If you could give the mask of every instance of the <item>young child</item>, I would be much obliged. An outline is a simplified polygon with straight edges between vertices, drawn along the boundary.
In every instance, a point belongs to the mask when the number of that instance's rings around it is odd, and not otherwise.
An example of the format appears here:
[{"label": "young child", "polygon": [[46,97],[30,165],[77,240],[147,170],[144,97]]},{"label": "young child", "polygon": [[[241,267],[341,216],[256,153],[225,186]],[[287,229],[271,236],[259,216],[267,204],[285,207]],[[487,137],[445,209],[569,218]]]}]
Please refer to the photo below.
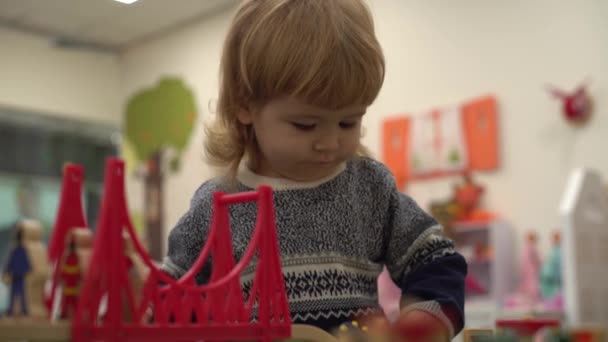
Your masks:
[{"label": "young child", "polygon": [[[368,157],[360,141],[362,120],[368,107],[376,98],[384,80],[385,66],[383,54],[375,35],[372,17],[363,0],[248,0],[241,4],[231,24],[223,50],[217,120],[207,130],[206,151],[210,161],[227,169],[226,175],[204,182],[194,195],[189,209],[170,233],[168,254],[162,268],[175,277],[180,277],[193,265],[205,243],[212,215],[212,194],[217,191],[250,191],[263,184],[273,186],[278,239],[293,323],[306,323],[330,330],[351,319],[380,312],[377,295],[377,278],[385,264],[392,279],[404,293],[400,320],[409,323],[426,320],[453,337],[463,326],[464,279],[467,267],[463,258],[455,252],[452,242],[442,237],[440,225],[418,207],[412,199],[399,192],[390,171],[381,163]],[[230,207],[230,219],[236,258],[241,257],[251,237],[256,215],[256,204],[250,203]],[[196,277],[200,283],[207,282],[210,272],[207,266]],[[252,274],[244,274],[245,287],[252,282]]]}]

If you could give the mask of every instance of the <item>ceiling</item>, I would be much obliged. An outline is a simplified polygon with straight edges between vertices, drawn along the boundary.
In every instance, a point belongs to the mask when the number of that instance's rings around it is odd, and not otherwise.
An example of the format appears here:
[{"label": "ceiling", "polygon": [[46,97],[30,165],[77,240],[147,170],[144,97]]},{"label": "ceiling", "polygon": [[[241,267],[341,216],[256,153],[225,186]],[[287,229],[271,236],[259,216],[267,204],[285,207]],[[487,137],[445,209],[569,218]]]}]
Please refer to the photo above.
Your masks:
[{"label": "ceiling", "polygon": [[141,0],[129,5],[110,0],[0,0],[0,26],[49,37],[59,46],[88,48],[112,52],[119,51],[125,48],[151,39],[212,15],[235,4],[238,0]]}]

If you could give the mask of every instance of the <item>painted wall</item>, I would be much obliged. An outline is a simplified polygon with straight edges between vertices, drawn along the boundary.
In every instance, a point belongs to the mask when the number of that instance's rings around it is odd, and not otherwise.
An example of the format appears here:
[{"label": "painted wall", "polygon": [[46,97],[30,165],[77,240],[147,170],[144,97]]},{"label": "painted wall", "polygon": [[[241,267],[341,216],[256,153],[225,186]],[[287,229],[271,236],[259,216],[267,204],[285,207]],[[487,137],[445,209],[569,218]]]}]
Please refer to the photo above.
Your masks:
[{"label": "painted wall", "polygon": [[[502,167],[498,172],[478,177],[487,187],[486,205],[502,214],[521,232],[530,227],[542,231],[543,246],[548,244],[550,230],[559,225],[558,208],[566,180],[572,168],[583,166],[596,168],[608,176],[608,154],[595,150],[606,145],[608,130],[608,43],[604,36],[608,30],[608,3],[598,0],[582,2],[571,0],[557,2],[548,0],[499,2],[467,0],[450,3],[441,1],[371,0],[370,4],[374,13],[379,37],[387,58],[387,79],[378,99],[364,120],[367,128],[365,142],[378,156],[381,147],[380,127],[382,119],[398,113],[422,111],[434,106],[450,105],[487,93],[494,93],[500,102],[502,145]],[[202,119],[212,116],[209,106],[217,96],[217,78],[221,45],[231,17],[229,10],[161,39],[129,50],[123,58],[124,96],[128,96],[140,88],[153,85],[161,75],[181,75],[195,91]],[[167,226],[171,227],[186,209],[196,187],[212,174],[201,160],[202,131],[198,129],[186,154],[183,172],[170,178],[167,190]],[[544,87],[550,83],[570,90],[586,77],[591,77],[596,113],[590,125],[581,129],[572,129],[560,118],[559,103],[549,96]],[[407,190],[425,207],[431,199],[448,196],[451,179],[412,184]],[[131,202],[141,197],[132,185]]]},{"label": "painted wall", "polygon": [[95,121],[117,125],[121,122],[120,87],[121,78],[118,58],[114,55],[74,49],[61,49],[54,47],[48,39],[6,29],[0,29],[0,105],[32,112],[40,112],[52,115],[75,118],[80,120]]}]

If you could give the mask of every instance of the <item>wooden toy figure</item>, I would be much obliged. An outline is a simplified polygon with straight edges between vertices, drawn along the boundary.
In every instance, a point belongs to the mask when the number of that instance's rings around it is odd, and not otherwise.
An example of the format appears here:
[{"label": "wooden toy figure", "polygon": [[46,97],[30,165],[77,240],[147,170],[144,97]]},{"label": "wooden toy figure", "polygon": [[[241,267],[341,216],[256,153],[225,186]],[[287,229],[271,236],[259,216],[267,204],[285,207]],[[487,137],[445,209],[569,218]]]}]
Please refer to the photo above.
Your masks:
[{"label": "wooden toy figure", "polygon": [[6,278],[10,280],[10,300],[7,315],[12,317],[15,313],[15,308],[18,299],[20,302],[21,315],[28,316],[28,311],[25,288],[25,283],[26,275],[31,271],[31,265],[25,248],[23,244],[23,230],[18,227],[16,234],[16,244],[10,254],[5,270]]},{"label": "wooden toy figure", "polygon": [[61,317],[66,318],[71,317],[75,312],[77,306],[80,287],[81,277],[82,273],[81,272],[79,256],[76,251],[76,242],[74,238],[70,240],[66,256],[62,261],[61,270],[62,296],[62,301],[61,306],[62,310]]},{"label": "wooden toy figure", "polygon": [[23,219],[18,223],[23,234],[22,239],[22,243],[28,257],[30,265],[30,271],[27,275],[25,285],[25,289],[27,301],[28,315],[32,318],[46,318],[48,313],[44,304],[44,297],[45,285],[48,279],[50,267],[47,258],[47,250],[43,239],[44,231],[42,224],[39,221],[30,219]]},{"label": "wooden toy figure", "polygon": [[91,255],[91,250],[93,243],[93,236],[91,231],[87,228],[73,228],[68,231],[64,245],[65,249],[53,274],[53,282],[57,288],[52,290],[49,299],[51,303],[51,316],[54,320],[60,318],[70,318],[70,315],[74,313],[80,293],[80,284],[87,270]]}]

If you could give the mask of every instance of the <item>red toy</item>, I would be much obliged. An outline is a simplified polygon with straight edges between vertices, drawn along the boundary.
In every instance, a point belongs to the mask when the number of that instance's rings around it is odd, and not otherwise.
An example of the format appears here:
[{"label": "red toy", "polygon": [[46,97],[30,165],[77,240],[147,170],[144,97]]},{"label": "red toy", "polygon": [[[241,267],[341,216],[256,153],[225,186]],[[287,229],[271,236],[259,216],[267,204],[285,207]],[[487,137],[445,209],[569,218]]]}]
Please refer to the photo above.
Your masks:
[{"label": "red toy", "polygon": [[497,330],[506,330],[511,331],[521,338],[530,337],[537,333],[544,328],[559,328],[560,324],[559,320],[547,319],[533,319],[517,320],[506,319],[502,320],[496,320],[496,326]]},{"label": "red toy", "polygon": [[72,317],[76,310],[79,295],[81,278],[80,261],[77,253],[76,252],[75,241],[71,240],[68,248],[68,252],[63,261],[60,268],[62,289],[62,300],[61,304],[62,312],[61,317],[64,318]]},{"label": "red toy", "polygon": [[583,84],[577,88],[574,92],[570,93],[554,88],[550,89],[551,93],[562,101],[562,106],[563,114],[567,121],[578,124],[579,123],[584,123],[590,117],[592,109],[592,104],[591,99],[586,90],[587,84]]},{"label": "red toy", "polygon": [[[291,336],[291,322],[279,257],[271,188],[262,186],[255,192],[228,195],[220,193],[215,193],[212,223],[207,242],[193,267],[179,280],[173,279],[156,267],[137,238],[128,215],[124,189],[124,163],[118,159],[110,159],[106,165],[104,195],[92,258],[84,281],[75,319],[72,324],[72,340],[76,342],[91,341],[188,341],[253,340],[270,341]],[[254,234],[242,260],[235,264],[229,226],[228,205],[252,201],[258,202],[258,215]],[[141,301],[137,303],[128,277],[123,238],[123,228],[128,233],[137,254],[150,270],[143,292]],[[251,291],[246,298],[243,294],[239,279],[240,274],[251,261],[257,255],[257,266]],[[203,286],[196,285],[194,278],[212,252],[213,263],[210,283]],[[145,312],[151,305],[154,310],[154,321],[149,323],[143,321]],[[102,297],[107,298],[107,309],[100,315]],[[123,312],[123,302],[126,298],[128,315]]]},{"label": "red toy", "polygon": [[86,229],[87,223],[84,214],[82,199],[83,167],[75,164],[66,164],[63,171],[63,176],[61,194],[55,225],[53,229],[49,244],[48,253],[48,259],[53,271],[50,292],[45,297],[46,301],[45,304],[50,313],[52,310],[53,302],[57,300],[55,297],[56,291],[61,275],[61,270],[58,265],[64,255],[66,238],[71,229]]}]

